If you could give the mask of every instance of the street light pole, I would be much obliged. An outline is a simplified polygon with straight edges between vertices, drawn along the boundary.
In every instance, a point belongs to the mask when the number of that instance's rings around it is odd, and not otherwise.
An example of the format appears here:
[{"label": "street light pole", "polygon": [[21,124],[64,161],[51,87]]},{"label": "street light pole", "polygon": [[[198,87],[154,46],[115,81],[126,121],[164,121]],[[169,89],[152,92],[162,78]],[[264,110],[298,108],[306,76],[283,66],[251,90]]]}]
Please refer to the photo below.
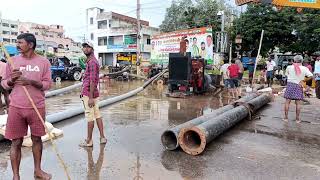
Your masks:
[{"label": "street light pole", "polygon": [[141,7],[140,0],[137,0],[137,59],[136,63],[137,67],[137,72],[138,76],[140,74],[139,69],[140,62],[141,50],[141,28],[140,17],[140,13]]}]

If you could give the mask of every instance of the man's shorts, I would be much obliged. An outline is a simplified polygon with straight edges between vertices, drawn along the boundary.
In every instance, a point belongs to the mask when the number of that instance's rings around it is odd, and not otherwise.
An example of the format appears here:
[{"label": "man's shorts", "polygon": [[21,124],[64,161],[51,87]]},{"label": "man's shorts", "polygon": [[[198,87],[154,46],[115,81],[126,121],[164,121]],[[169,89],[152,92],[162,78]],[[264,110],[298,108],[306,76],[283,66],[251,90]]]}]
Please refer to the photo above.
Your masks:
[{"label": "man's shorts", "polygon": [[254,72],[250,72],[249,70],[249,78],[253,78],[253,76]]},{"label": "man's shorts", "polygon": [[[30,108],[27,109],[10,106],[9,108],[5,134],[5,138],[8,139],[17,139],[22,138],[27,135],[29,125],[31,133],[34,136],[40,137],[45,135],[45,129],[42,123],[35,110]],[[39,111],[43,119],[45,119],[45,108],[38,108]]]},{"label": "man's shorts", "polygon": [[232,88],[231,87],[229,79],[224,79],[223,82],[224,82],[224,86],[228,89]]},{"label": "man's shorts", "polygon": [[231,78],[233,79],[228,79],[230,87],[229,85],[229,88],[235,88],[239,87],[239,80],[236,78]]},{"label": "man's shorts", "polygon": [[89,123],[90,122],[95,121],[97,119],[102,117],[99,110],[98,102],[98,98],[95,98],[94,101],[95,104],[94,107],[90,108],[88,104],[89,98],[88,96],[83,96],[82,99],[84,107],[85,113],[85,117]]},{"label": "man's shorts", "polygon": [[273,79],[273,73],[274,75],[273,71],[267,71],[266,76],[267,78],[272,79]]}]

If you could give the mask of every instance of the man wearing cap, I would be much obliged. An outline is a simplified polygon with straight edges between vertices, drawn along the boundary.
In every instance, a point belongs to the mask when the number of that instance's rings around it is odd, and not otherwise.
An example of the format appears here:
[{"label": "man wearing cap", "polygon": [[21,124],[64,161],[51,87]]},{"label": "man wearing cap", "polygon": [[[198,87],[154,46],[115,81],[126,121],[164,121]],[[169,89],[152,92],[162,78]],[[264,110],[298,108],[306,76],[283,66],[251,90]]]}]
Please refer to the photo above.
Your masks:
[{"label": "man wearing cap", "polygon": [[88,123],[87,126],[87,139],[79,145],[82,147],[93,147],[92,135],[94,127],[94,122],[96,121],[100,134],[100,143],[105,145],[107,141],[104,134],[102,117],[99,110],[98,102],[99,92],[98,88],[99,78],[99,64],[98,60],[94,57],[94,51],[92,43],[86,42],[82,44],[84,54],[87,56],[86,64],[86,68],[83,80],[81,95],[85,111],[85,117]]}]

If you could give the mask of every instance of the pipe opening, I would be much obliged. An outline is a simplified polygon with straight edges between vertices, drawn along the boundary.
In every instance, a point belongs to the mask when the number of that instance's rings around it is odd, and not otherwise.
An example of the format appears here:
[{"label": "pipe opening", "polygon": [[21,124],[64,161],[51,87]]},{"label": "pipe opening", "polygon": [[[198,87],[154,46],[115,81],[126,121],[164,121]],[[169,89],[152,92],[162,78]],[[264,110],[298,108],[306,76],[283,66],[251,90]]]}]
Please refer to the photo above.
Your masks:
[{"label": "pipe opening", "polygon": [[196,149],[200,147],[201,143],[201,139],[198,133],[194,131],[190,130],[188,131],[183,134],[183,142],[185,146],[189,149]]},{"label": "pipe opening", "polygon": [[165,149],[173,150],[177,148],[178,146],[177,138],[174,132],[170,131],[166,131],[162,134],[161,141],[162,139],[162,144],[167,148]]}]

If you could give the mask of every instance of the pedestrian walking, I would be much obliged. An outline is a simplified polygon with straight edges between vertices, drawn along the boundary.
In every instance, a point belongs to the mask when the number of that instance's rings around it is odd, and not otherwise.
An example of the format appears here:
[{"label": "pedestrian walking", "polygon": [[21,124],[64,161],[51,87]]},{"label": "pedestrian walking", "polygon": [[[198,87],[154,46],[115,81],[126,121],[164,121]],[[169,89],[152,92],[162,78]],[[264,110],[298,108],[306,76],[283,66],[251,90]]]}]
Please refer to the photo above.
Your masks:
[{"label": "pedestrian walking", "polygon": [[239,82],[241,85],[242,77],[243,79],[244,68],[243,64],[240,59],[237,58],[235,61],[235,64],[239,67],[239,71],[238,76]]},{"label": "pedestrian walking", "polygon": [[271,87],[273,83],[274,73],[274,72],[276,65],[275,61],[273,59],[269,58],[267,62],[267,73],[266,71],[267,83],[268,87]]},{"label": "pedestrian walking", "polygon": [[241,97],[239,91],[239,78],[238,80],[239,73],[239,69],[240,69],[236,63],[235,65],[235,60],[233,60],[235,59],[231,60],[231,64],[228,68],[228,75],[230,79],[229,80],[229,81],[232,91],[233,98],[237,97]]},{"label": "pedestrian walking", "polygon": [[288,113],[291,100],[295,100],[296,108],[296,122],[299,123],[302,121],[300,119],[301,103],[304,98],[303,91],[303,85],[305,82],[305,77],[311,78],[313,75],[309,70],[307,67],[302,66],[303,57],[301,55],[297,55],[294,57],[294,61],[293,65],[288,66],[286,70],[287,82],[287,87],[284,96],[286,100],[284,110],[285,112],[284,121],[288,122]]},{"label": "pedestrian walking", "polygon": [[254,70],[255,66],[255,62],[253,58],[251,57],[250,56],[248,63],[247,64],[247,68],[249,72],[249,80],[250,86],[252,84],[253,80]]},{"label": "pedestrian walking", "polygon": [[[306,81],[306,85],[307,87],[305,91],[305,95],[309,97],[311,96],[311,91],[310,93],[313,81],[313,79],[309,79]],[[307,59],[308,60],[304,60],[303,65],[304,66],[308,68],[310,72],[313,72],[313,70],[309,60]]]},{"label": "pedestrian walking", "polygon": [[239,92],[239,96],[241,96],[241,87],[243,76],[244,71],[244,67],[243,64],[239,58],[236,58],[235,64],[239,67],[238,80],[239,86],[238,90]]},{"label": "pedestrian walking", "polygon": [[229,81],[230,77],[229,79],[228,70],[228,68],[230,65],[228,60],[224,59],[223,62],[225,63],[221,66],[220,71],[221,76],[222,74],[222,81],[224,85],[224,87],[226,87],[228,91],[228,96],[231,96],[231,87]]},{"label": "pedestrian walking", "polygon": [[[31,96],[43,119],[45,119],[45,90],[49,90],[52,80],[51,81],[50,63],[47,59],[35,53],[36,43],[36,39],[34,35],[29,33],[19,34],[17,38],[17,48],[20,53],[21,54],[12,58],[12,65],[7,63],[5,77],[1,84],[7,90],[12,89],[10,96],[10,102],[5,134],[6,139],[10,139],[12,141],[10,153],[11,164],[13,173],[13,180],[20,180],[19,169],[21,158],[21,149],[23,141],[23,137],[27,135],[28,127],[30,127],[31,137],[33,144],[32,148],[34,163],[34,177],[41,179],[51,179],[53,176],[45,172],[41,168],[41,162],[43,145],[40,137],[46,135],[45,128],[40,119],[27,98],[24,91],[23,86],[27,88]],[[16,69],[12,69],[13,65]]]},{"label": "pedestrian walking", "polygon": [[99,64],[94,54],[94,49],[92,43],[87,42],[82,44],[83,49],[82,49],[87,58],[86,63],[86,68],[83,80],[82,90],[80,95],[83,102],[84,107],[85,111],[85,117],[87,121],[87,137],[84,142],[79,145],[82,147],[93,147],[93,142],[92,137],[94,126],[94,122],[96,121],[100,134],[100,143],[105,145],[107,141],[104,134],[104,128],[101,114],[100,113],[98,103],[99,92],[98,88],[99,78]]}]

